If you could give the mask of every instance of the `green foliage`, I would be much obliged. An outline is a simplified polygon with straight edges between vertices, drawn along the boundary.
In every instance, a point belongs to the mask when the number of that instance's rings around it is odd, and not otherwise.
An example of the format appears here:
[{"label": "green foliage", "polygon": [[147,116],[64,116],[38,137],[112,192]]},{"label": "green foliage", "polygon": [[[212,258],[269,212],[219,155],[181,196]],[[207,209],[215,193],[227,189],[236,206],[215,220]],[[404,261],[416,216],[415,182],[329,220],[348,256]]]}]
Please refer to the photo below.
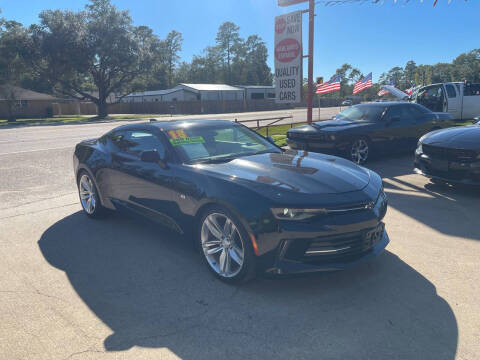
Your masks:
[{"label": "green foliage", "polygon": [[251,35],[245,40],[238,35],[239,27],[233,23],[227,22],[220,26],[216,38],[216,46],[206,46],[202,55],[194,56],[191,63],[182,62],[176,72],[176,82],[205,83],[225,83],[233,85],[237,84],[258,85],[272,85],[272,77],[271,70],[267,64],[268,52],[266,45],[260,36],[256,35]]},{"label": "green foliage", "polygon": [[161,42],[147,26],[134,27],[128,12],[119,10],[108,0],[90,0],[83,11],[78,12],[57,10],[47,10],[40,13],[40,24],[30,26],[30,33],[31,65],[45,78],[49,80],[56,91],[62,94],[79,99],[88,99],[97,104],[99,117],[104,117],[108,115],[106,100],[111,93],[130,92],[137,77],[147,74],[153,67],[162,50]]},{"label": "green foliage", "polygon": [[394,78],[395,84],[398,88],[403,89],[410,88],[414,82],[417,85],[427,85],[432,83],[436,83],[468,80],[474,82],[480,82],[480,49],[476,49],[461,54],[450,63],[438,63],[434,65],[418,65],[413,61],[408,61],[404,68],[398,66],[381,75],[379,80],[380,84],[387,84]]}]

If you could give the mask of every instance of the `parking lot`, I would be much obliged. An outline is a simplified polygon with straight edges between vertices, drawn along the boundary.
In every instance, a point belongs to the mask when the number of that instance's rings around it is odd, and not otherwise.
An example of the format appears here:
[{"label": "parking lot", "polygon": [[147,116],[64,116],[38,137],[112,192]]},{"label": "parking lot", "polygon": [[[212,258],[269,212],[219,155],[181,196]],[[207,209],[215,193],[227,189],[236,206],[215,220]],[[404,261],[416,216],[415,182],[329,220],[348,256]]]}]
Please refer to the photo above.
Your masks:
[{"label": "parking lot", "polygon": [[115,214],[101,221],[89,219],[81,213],[73,176],[72,161],[73,145],[83,138],[97,136],[118,124],[107,123],[0,130],[0,252],[3,256],[0,266],[0,359],[201,359],[224,358],[337,359],[451,359],[474,360],[480,358],[480,314],[478,302],[480,295],[480,229],[478,225],[480,210],[480,191],[472,188],[451,188],[431,184],[427,179],[412,173],[412,154],[374,160],[367,165],[383,177],[390,205],[385,221],[391,241],[385,253],[373,261],[347,271],[294,277],[262,278],[240,287],[229,286],[215,280],[190,246],[159,227]]}]

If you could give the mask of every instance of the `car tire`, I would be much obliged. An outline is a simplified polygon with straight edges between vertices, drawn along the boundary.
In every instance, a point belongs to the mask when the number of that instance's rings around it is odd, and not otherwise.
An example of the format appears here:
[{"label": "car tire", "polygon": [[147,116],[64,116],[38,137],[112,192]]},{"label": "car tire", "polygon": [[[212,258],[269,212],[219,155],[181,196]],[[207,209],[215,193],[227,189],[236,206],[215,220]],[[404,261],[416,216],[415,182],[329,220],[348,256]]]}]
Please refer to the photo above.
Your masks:
[{"label": "car tire", "polygon": [[203,260],[209,269],[216,277],[224,282],[232,284],[237,284],[244,283],[254,278],[256,273],[256,261],[252,245],[247,232],[242,224],[237,217],[225,208],[215,206],[209,208],[203,212],[200,218],[198,229],[198,247]]},{"label": "car tire", "polygon": [[77,179],[77,185],[79,196],[80,204],[84,213],[92,218],[99,218],[105,215],[106,209],[102,206],[95,183],[93,181],[90,174],[84,170],[79,172]]},{"label": "car tire", "polygon": [[353,140],[348,148],[348,156],[351,161],[359,165],[361,165],[367,162],[369,158],[370,153],[370,144],[367,138],[361,137]]}]

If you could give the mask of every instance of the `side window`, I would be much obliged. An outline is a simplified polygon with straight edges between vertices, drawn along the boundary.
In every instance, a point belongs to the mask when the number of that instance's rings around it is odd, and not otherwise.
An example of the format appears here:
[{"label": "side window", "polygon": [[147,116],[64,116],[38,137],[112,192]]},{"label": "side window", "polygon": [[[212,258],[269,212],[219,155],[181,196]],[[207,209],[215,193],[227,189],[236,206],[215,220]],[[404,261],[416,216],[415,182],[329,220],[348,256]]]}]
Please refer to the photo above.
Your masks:
[{"label": "side window", "polygon": [[416,106],[410,105],[408,105],[403,107],[408,117],[409,116],[411,118],[417,118],[421,116],[422,114],[422,113]]},{"label": "side window", "polygon": [[159,138],[155,135],[147,131],[139,130],[128,130],[114,133],[109,137],[111,141],[117,148],[119,150],[126,153],[139,156],[141,152],[149,150],[157,150],[160,156],[163,157],[165,154],[165,150],[164,146]]},{"label": "side window", "polygon": [[388,110],[388,111],[386,115],[386,120],[389,121],[394,118],[399,116],[402,121],[404,117],[404,113],[402,107],[403,106],[391,106]]},{"label": "side window", "polygon": [[471,84],[470,86],[466,87],[465,88],[465,96],[479,96],[480,94],[480,84]]},{"label": "side window", "polygon": [[445,85],[448,97],[449,98],[455,98],[456,96],[456,92],[454,86],[450,84],[447,84]]}]

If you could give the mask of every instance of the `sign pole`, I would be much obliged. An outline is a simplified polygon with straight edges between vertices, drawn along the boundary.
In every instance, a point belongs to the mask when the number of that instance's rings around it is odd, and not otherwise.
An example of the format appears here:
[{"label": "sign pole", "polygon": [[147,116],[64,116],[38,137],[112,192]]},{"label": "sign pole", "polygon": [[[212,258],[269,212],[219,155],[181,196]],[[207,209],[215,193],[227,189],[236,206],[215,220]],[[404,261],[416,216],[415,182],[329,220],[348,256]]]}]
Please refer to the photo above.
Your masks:
[{"label": "sign pole", "polygon": [[314,0],[309,0],[309,38],[308,61],[308,83],[307,106],[307,123],[310,124],[312,123],[312,115],[313,93],[313,59],[314,37],[314,8],[315,4]]},{"label": "sign pole", "polygon": [[320,99],[320,95],[318,95],[318,120],[321,121],[321,108]]}]

